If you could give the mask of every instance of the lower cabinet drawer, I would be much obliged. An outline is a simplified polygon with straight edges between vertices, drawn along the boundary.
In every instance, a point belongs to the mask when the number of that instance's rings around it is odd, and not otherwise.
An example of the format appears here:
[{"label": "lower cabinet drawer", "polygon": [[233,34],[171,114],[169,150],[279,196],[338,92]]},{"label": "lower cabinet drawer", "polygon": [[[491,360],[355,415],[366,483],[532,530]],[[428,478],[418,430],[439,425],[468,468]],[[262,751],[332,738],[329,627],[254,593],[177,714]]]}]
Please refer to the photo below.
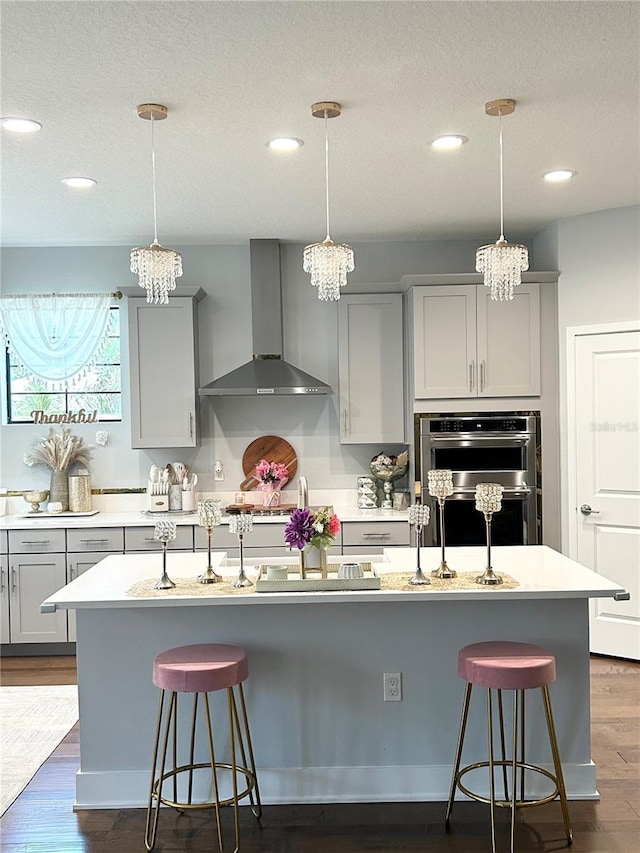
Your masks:
[{"label": "lower cabinet drawer", "polygon": [[408,546],[410,542],[410,535],[408,522],[380,522],[376,523],[366,522],[343,522],[342,527],[342,540],[343,546],[378,546],[382,547],[399,546]]},{"label": "lower cabinet drawer", "polygon": [[[287,549],[284,536],[285,523],[279,524],[270,523],[268,524],[254,523],[252,531],[244,535],[244,548],[260,548],[281,546]],[[238,547],[238,536],[230,532],[228,525],[222,524],[214,528],[212,536],[212,548],[218,550],[229,550]],[[207,534],[205,529],[199,526],[195,530],[195,550],[207,549]]]},{"label": "lower cabinet drawer", "polygon": [[104,528],[67,529],[67,551],[75,553],[94,552],[122,552],[124,548],[124,537],[123,528],[118,527],[112,528]]},{"label": "lower cabinet drawer", "polygon": [[[162,546],[160,542],[154,539],[154,526],[149,527],[138,527],[124,528],[124,548],[125,552],[140,551],[161,551]],[[193,526],[189,525],[181,525],[177,527],[175,539],[168,543],[168,550],[182,550],[193,551]]]},{"label": "lower cabinet drawer", "polygon": [[9,552],[13,554],[24,554],[66,552],[65,529],[29,529],[25,530],[8,530]]}]

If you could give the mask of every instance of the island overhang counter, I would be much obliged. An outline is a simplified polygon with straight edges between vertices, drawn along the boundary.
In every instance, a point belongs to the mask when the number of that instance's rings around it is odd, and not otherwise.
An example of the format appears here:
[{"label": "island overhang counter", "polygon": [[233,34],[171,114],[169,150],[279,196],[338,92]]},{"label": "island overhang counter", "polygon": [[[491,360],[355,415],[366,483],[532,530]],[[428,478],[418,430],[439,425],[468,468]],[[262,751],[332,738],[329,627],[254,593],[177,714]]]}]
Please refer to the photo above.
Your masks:
[{"label": "island overhang counter", "polygon": [[[267,803],[430,801],[447,799],[455,750],[463,685],[457,674],[457,652],[466,643],[500,639],[539,643],[556,655],[558,679],[550,689],[569,798],[598,798],[590,746],[588,598],[624,594],[623,588],[545,546],[493,548],[493,568],[516,579],[517,588],[436,589],[432,588],[313,592],[222,594],[212,588],[196,595],[132,596],[130,590],[137,582],[161,576],[161,554],[110,555],[43,603],[43,609],[76,609],[81,766],[77,776],[75,808],[126,808],[146,805],[158,693],[151,680],[153,656],[174,646],[206,642],[234,643],[247,649],[251,673],[245,687],[263,801]],[[527,705],[527,760],[545,766],[551,765],[539,699],[535,695]],[[478,689],[473,697],[464,760],[479,761],[486,759],[485,697]],[[202,553],[169,553],[167,567],[172,579],[193,578],[202,572],[207,562]],[[414,574],[416,549],[389,549],[375,566],[377,572]],[[482,548],[450,548],[447,563],[459,573],[484,570],[486,551]],[[402,673],[402,701],[383,702],[383,673]],[[421,563],[425,573],[439,565],[439,548],[421,549]],[[219,572],[229,579],[237,575],[237,564],[218,554]]]}]

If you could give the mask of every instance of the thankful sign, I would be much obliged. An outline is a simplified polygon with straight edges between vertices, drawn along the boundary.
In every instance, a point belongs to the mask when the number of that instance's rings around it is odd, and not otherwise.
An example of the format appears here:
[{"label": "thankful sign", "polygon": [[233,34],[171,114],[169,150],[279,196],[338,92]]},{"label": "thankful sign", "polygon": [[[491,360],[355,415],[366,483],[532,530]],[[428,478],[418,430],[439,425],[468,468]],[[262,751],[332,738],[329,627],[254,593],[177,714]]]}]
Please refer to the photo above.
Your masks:
[{"label": "thankful sign", "polygon": [[91,413],[87,412],[82,408],[77,411],[72,410],[65,413],[47,415],[44,410],[33,410],[30,414],[35,424],[77,423],[95,423],[98,419],[98,410],[96,409]]}]

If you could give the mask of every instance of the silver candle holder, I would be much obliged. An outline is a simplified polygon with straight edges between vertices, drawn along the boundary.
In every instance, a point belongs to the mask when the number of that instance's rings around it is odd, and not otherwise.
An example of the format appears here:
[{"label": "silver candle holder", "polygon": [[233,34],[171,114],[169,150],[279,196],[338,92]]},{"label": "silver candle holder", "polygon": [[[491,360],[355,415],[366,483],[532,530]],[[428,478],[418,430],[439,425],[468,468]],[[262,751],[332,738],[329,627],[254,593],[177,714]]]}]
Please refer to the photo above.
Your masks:
[{"label": "silver candle holder", "polygon": [[429,494],[438,500],[440,515],[441,561],[439,568],[431,572],[432,577],[443,579],[453,578],[457,577],[457,572],[449,568],[445,559],[445,521],[444,517],[445,499],[453,494],[453,478],[452,471],[448,469],[433,469],[427,472]]},{"label": "silver candle holder", "polygon": [[475,493],[475,506],[478,511],[483,512],[486,526],[487,554],[487,565],[484,574],[476,578],[476,582],[483,585],[497,585],[502,583],[504,579],[495,573],[491,565],[491,525],[493,513],[500,511],[503,491],[503,486],[495,483],[477,483]]},{"label": "silver candle holder", "polygon": [[415,532],[417,562],[415,574],[409,579],[408,583],[412,585],[425,585],[430,584],[430,580],[423,574],[420,563],[420,550],[423,526],[428,524],[430,516],[430,508],[425,505],[417,504],[408,507],[408,520],[410,525],[414,526]]},{"label": "silver candle holder", "polygon": [[156,522],[154,528],[154,539],[161,542],[162,546],[162,576],[160,580],[154,584],[154,589],[164,590],[173,588],[177,585],[167,576],[167,550],[168,542],[176,539],[176,524],[173,520],[161,519]]},{"label": "silver candle holder", "polygon": [[222,581],[222,577],[213,570],[211,556],[211,548],[213,529],[221,523],[222,518],[221,505],[219,501],[207,499],[199,501],[197,506],[198,516],[198,523],[207,531],[208,555],[208,562],[206,570],[196,579],[201,583],[206,584],[216,583]]},{"label": "silver candle holder", "polygon": [[243,545],[243,538],[245,534],[251,532],[253,528],[253,515],[249,512],[230,515],[229,531],[238,535],[239,547],[239,557],[240,565],[239,574],[236,580],[232,584],[232,588],[240,588],[253,586],[253,582],[246,577],[244,570]]}]

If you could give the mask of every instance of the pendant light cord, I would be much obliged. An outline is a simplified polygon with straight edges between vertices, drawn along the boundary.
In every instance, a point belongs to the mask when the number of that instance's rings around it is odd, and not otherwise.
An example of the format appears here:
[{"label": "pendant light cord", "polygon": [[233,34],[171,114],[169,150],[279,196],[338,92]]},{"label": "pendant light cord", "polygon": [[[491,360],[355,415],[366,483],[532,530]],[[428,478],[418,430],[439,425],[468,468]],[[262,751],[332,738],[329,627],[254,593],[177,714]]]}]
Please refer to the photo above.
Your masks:
[{"label": "pendant light cord", "polygon": [[152,153],[152,175],[153,197],[154,234],[154,243],[158,244],[157,227],[157,209],[156,186],[156,169],[155,146],[154,119],[153,110],[150,117],[151,125]]},{"label": "pendant light cord", "polygon": [[503,187],[503,142],[502,119],[502,111],[500,108],[499,113],[499,141],[500,163],[500,241],[504,241],[504,210]]},{"label": "pendant light cord", "polygon": [[324,109],[325,136],[325,180],[326,202],[326,226],[327,230],[326,241],[330,241],[329,197],[329,150],[328,127],[328,110]]}]

